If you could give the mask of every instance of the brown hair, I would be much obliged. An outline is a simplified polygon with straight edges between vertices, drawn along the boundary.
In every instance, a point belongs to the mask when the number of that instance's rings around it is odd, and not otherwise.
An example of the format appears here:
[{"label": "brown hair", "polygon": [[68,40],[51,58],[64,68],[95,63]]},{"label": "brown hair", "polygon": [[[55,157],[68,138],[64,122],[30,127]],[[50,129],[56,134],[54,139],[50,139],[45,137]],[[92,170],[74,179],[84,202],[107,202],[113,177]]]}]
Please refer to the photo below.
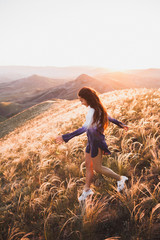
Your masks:
[{"label": "brown hair", "polygon": [[103,129],[106,129],[108,125],[108,120],[107,113],[105,109],[98,96],[98,94],[94,89],[87,87],[82,87],[78,93],[78,96],[86,100],[88,105],[92,108],[96,109],[93,117],[93,123],[95,123],[99,121],[100,124]]}]

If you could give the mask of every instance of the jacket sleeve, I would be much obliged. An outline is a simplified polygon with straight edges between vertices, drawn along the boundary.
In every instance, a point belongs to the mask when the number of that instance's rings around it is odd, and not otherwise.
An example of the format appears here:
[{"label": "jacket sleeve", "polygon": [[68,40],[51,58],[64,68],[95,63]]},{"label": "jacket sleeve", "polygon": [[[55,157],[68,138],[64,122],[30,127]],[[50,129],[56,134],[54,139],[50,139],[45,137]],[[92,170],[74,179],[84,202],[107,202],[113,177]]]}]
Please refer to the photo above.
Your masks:
[{"label": "jacket sleeve", "polygon": [[89,127],[92,123],[93,120],[94,110],[93,108],[89,108],[89,110],[86,116],[86,120],[82,127],[78,129],[71,133],[69,133],[62,135],[63,140],[66,142],[67,142],[74,137],[84,133],[85,132],[86,132]]},{"label": "jacket sleeve", "polygon": [[117,125],[121,128],[123,128],[123,126],[127,126],[126,125],[119,121],[113,118],[108,115],[108,120],[113,123]]},{"label": "jacket sleeve", "polygon": [[87,131],[87,127],[83,126],[82,127],[78,129],[71,133],[63,134],[62,137],[65,142],[67,142],[74,137],[79,135]]}]

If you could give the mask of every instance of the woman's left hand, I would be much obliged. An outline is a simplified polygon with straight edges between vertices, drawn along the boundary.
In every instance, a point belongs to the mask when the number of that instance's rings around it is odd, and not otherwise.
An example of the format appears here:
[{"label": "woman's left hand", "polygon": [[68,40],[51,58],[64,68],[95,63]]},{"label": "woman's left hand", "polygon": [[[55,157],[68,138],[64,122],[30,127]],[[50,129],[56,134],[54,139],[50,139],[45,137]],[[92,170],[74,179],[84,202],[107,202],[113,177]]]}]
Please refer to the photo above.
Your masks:
[{"label": "woman's left hand", "polygon": [[63,143],[64,141],[61,135],[58,135],[55,139],[56,143]]}]

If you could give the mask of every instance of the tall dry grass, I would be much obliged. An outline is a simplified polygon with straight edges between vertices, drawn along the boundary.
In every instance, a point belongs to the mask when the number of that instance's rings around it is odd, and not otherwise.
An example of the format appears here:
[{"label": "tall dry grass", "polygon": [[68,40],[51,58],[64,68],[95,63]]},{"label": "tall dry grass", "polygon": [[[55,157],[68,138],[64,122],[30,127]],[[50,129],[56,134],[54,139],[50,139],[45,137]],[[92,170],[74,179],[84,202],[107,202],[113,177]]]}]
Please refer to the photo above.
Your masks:
[{"label": "tall dry grass", "polygon": [[96,240],[101,239],[129,239],[133,240],[148,239],[158,239],[160,226],[160,163],[159,159],[160,153],[160,90],[150,89],[129,89],[103,94],[101,98],[106,107],[109,114],[130,126],[127,133],[111,123],[106,132],[106,140],[112,155],[103,157],[103,164],[120,174],[129,176],[129,180],[125,189],[121,194],[116,191],[116,181],[95,173],[92,187],[95,193],[93,197],[88,198],[85,204],[80,205],[77,200],[82,190],[85,180],[84,150],[87,139],[85,134],[72,139],[68,144],[57,145],[54,140],[55,135],[73,131],[82,125],[84,121],[86,110],[77,100],[71,101],[62,101],[54,105],[50,109],[14,131],[0,141],[0,184],[1,188],[0,195],[0,240],[37,239],[55,240],[90,239]]}]

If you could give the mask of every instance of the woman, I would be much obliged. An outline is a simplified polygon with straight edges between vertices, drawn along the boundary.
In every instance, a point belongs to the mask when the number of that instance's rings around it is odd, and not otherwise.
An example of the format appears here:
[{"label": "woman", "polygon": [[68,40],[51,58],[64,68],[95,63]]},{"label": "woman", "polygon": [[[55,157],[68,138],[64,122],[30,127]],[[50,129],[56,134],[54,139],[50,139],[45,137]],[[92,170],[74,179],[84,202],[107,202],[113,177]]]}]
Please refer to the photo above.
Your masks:
[{"label": "woman", "polygon": [[117,191],[121,191],[124,187],[125,181],[129,179],[125,176],[120,176],[110,169],[102,165],[102,154],[109,155],[111,154],[105,141],[104,131],[108,125],[108,120],[113,123],[126,130],[129,128],[121,122],[117,121],[117,120],[112,118],[108,115],[95,90],[91,88],[87,87],[83,87],[78,94],[79,99],[84,106],[88,107],[88,112],[86,116],[86,120],[83,126],[74,132],[65,134],[61,136],[56,137],[56,143],[68,142],[72,138],[81,134],[87,132],[88,141],[85,154],[86,176],[86,181],[82,195],[77,199],[80,201],[84,200],[90,195],[94,192],[90,189],[90,185],[92,181],[93,175],[93,169],[98,173],[103,174],[108,177],[111,177],[117,180]]}]

